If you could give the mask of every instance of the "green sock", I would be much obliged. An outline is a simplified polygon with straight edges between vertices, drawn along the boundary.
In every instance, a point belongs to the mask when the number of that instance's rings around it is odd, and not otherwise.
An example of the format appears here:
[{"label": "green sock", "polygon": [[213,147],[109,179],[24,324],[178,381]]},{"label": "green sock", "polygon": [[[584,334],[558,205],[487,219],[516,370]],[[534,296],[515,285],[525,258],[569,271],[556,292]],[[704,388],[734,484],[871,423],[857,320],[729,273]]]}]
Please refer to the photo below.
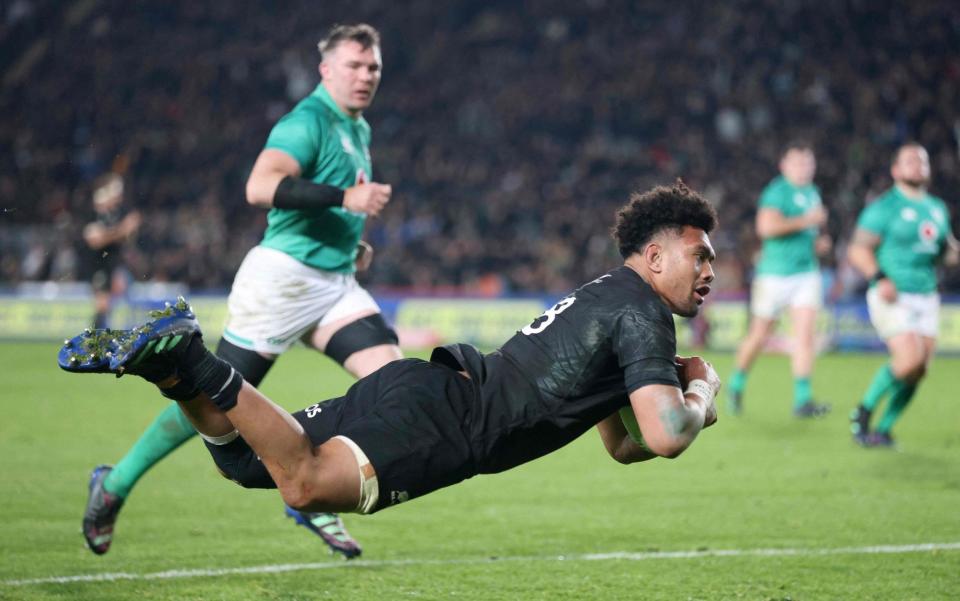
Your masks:
[{"label": "green sock", "polygon": [[876,429],[879,432],[889,433],[893,426],[913,397],[917,388],[916,384],[910,384],[898,380],[890,401]]},{"label": "green sock", "polygon": [[893,374],[888,363],[877,371],[864,396],[861,404],[868,411],[874,411],[881,400],[893,387],[898,381]]},{"label": "green sock", "polygon": [[742,393],[745,388],[747,379],[747,371],[738,369],[731,375],[728,386],[728,390],[733,393]]},{"label": "green sock", "polygon": [[125,499],[141,476],[169,453],[196,434],[196,431],[174,401],[160,413],[126,454],[116,465],[106,478],[102,486],[109,492]]},{"label": "green sock", "polygon": [[810,377],[794,377],[794,408],[797,408],[811,401],[812,397]]}]

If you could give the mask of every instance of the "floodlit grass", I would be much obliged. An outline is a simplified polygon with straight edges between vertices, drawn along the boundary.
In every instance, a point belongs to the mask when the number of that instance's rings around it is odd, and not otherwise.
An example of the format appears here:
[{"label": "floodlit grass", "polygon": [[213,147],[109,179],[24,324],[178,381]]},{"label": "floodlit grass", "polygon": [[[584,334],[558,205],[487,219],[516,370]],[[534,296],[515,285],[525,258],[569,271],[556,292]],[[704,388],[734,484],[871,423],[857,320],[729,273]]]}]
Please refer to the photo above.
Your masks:
[{"label": "floodlit grass", "polygon": [[[346,516],[347,525],[364,546],[363,561],[350,564],[331,558],[317,539],[285,518],[275,491],[245,491],[218,476],[203,446],[194,438],[145,477],[124,506],[112,551],[100,558],[85,550],[79,531],[89,471],[96,463],[116,461],[165,403],[150,386],[133,378],[66,374],[55,367],[55,344],[0,344],[3,373],[0,382],[0,524],[0,599],[447,599],[956,599],[960,588],[960,549],[870,555],[856,549],[870,546],[960,542],[960,406],[955,395],[960,359],[939,358],[896,431],[899,451],[863,450],[851,444],[845,416],[883,358],[879,355],[822,357],[813,383],[818,397],[835,405],[832,415],[812,423],[791,418],[789,369],[783,357],[764,357],[752,372],[742,418],[725,417],[680,458],[624,467],[607,458],[594,432],[555,454],[502,475],[482,477],[370,517]],[[342,392],[351,380],[326,359],[301,349],[281,359],[264,384],[265,393],[294,410]],[[282,564],[321,564],[279,573],[142,578],[171,570],[241,569]],[[13,584],[13,580],[108,574],[131,574],[125,581]],[[649,555],[588,559],[585,554],[705,551],[690,558]],[[710,356],[724,377],[729,374],[730,356]],[[819,550],[854,548],[848,552],[818,555]],[[753,554],[762,549],[781,550],[769,555]],[[709,551],[737,550],[727,557]]]}]

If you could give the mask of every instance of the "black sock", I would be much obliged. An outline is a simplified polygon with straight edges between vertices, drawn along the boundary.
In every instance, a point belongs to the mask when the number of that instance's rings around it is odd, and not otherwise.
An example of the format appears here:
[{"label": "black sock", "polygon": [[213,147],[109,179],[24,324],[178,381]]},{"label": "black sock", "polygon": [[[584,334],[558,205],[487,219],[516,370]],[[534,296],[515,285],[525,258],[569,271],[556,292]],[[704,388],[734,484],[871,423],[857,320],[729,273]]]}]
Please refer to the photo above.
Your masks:
[{"label": "black sock", "polygon": [[182,358],[178,363],[178,368],[184,375],[186,380],[190,381],[210,398],[221,410],[226,411],[232,408],[236,405],[239,392],[243,382],[243,378],[232,366],[209,351],[204,345],[201,336],[194,336],[185,350]]}]

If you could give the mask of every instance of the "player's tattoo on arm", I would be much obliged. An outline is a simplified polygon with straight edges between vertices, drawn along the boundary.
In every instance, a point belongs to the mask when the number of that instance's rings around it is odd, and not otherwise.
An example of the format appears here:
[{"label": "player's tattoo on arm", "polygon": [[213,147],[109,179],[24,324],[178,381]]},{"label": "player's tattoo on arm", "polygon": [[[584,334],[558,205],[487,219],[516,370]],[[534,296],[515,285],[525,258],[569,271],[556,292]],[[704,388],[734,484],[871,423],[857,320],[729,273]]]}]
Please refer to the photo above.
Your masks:
[{"label": "player's tattoo on arm", "polygon": [[663,406],[660,412],[660,419],[664,427],[664,431],[670,436],[674,438],[683,434],[688,430],[689,425],[688,421],[683,414],[683,411],[671,403]]}]

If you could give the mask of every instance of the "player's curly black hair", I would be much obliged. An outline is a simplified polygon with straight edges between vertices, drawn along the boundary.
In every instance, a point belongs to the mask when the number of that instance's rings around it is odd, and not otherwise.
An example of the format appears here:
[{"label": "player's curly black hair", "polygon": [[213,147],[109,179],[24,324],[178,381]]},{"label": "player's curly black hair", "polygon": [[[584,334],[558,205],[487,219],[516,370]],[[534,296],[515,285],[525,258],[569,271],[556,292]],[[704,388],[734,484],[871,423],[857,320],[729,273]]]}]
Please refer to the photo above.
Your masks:
[{"label": "player's curly black hair", "polygon": [[644,193],[635,192],[631,194],[630,201],[617,212],[616,224],[612,232],[622,257],[626,258],[635,252],[639,252],[656,234],[666,229],[673,229],[679,233],[685,225],[702,229],[708,233],[717,226],[717,215],[714,209],[706,199],[686,186],[680,178],[673,186],[658,186]]}]

